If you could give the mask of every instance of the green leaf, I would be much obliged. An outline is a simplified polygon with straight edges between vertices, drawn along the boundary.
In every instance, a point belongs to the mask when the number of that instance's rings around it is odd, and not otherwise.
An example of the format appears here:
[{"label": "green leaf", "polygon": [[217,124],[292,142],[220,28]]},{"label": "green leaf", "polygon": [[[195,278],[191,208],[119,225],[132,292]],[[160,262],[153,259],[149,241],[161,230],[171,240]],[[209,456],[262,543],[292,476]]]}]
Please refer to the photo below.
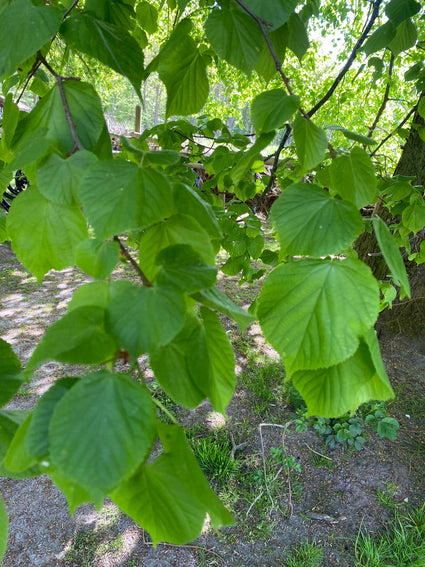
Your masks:
[{"label": "green leaf", "polygon": [[186,293],[192,293],[213,286],[215,282],[217,274],[217,268],[209,265],[204,262],[199,254],[190,245],[184,244],[177,244],[164,249],[157,255],[156,262],[160,267],[156,280],[159,285],[174,287]]},{"label": "green leaf", "polygon": [[22,473],[36,464],[35,458],[29,453],[27,443],[27,437],[28,429],[31,423],[32,417],[30,413],[23,423],[19,427],[14,436],[4,459],[3,464],[7,469],[13,472]]},{"label": "green leaf", "polygon": [[274,203],[271,209],[271,219],[276,230],[281,244],[283,255],[307,255],[320,257],[340,252],[348,248],[363,230],[363,223],[360,213],[351,203],[331,197],[328,193],[318,186],[313,184],[293,184],[285,189]]},{"label": "green leaf", "polygon": [[33,131],[31,137],[25,137],[16,147],[14,152],[15,156],[10,165],[12,169],[27,168],[28,165],[33,163],[44,157],[50,148],[50,142],[48,138],[48,128],[40,128]]},{"label": "green leaf", "polygon": [[126,479],[130,477],[147,457],[151,449],[155,435],[154,408],[147,390],[127,375],[101,371],[87,376],[70,389],[58,402],[52,416],[49,431],[52,464],[69,479],[87,490],[94,502],[99,505],[104,497]]},{"label": "green leaf", "polygon": [[[338,417],[350,412],[354,412],[360,405],[372,400],[380,399],[385,400],[393,397],[393,393],[380,356],[375,332],[370,330],[366,339],[362,336],[359,347],[353,356],[339,364],[328,368],[316,370],[301,370],[294,373],[292,377],[293,383],[307,404],[309,415],[318,415],[324,417]],[[378,362],[373,358],[378,357]]]},{"label": "green leaf", "polygon": [[378,422],[377,427],[377,432],[380,438],[387,438],[391,440],[391,441],[395,441],[400,425],[396,419],[388,417],[386,417]]},{"label": "green leaf", "polygon": [[418,104],[418,112],[422,118],[425,118],[425,97],[421,98]]},{"label": "green leaf", "polygon": [[32,418],[27,434],[27,439],[28,451],[35,459],[40,460],[48,457],[50,442],[49,431],[50,421],[57,404],[62,397],[78,382],[79,378],[64,378],[56,381],[39,399],[36,406],[33,411]]},{"label": "green leaf", "polygon": [[358,337],[375,323],[379,310],[379,292],[378,285],[369,268],[357,260],[305,260],[293,261],[276,268],[266,279],[258,302],[257,313],[265,337],[285,359],[285,363],[290,373],[298,369],[314,369],[328,367],[342,362],[354,354],[358,346]]},{"label": "green leaf", "polygon": [[28,411],[24,410],[0,410],[0,461],[2,461],[17,430],[20,425],[24,422],[28,415]]},{"label": "green leaf", "polygon": [[328,144],[326,134],[322,129],[317,126],[310,120],[308,120],[298,113],[293,124],[293,133],[298,157],[300,161],[302,172],[310,171],[324,159]]},{"label": "green leaf", "polygon": [[376,215],[372,220],[372,221],[378,243],[387,264],[390,269],[393,280],[396,285],[400,286],[401,290],[401,300],[406,296],[411,298],[410,287],[405,265],[398,246],[395,240],[385,222]]},{"label": "green leaf", "polygon": [[404,74],[404,78],[406,81],[410,81],[415,80],[419,77],[424,67],[422,61],[421,61],[417,63],[416,63],[409,68]]},{"label": "green leaf", "polygon": [[301,61],[310,45],[305,24],[297,13],[292,13],[287,24],[287,46],[295,55]]},{"label": "green leaf", "polygon": [[48,199],[62,205],[71,205],[75,204],[79,187],[85,171],[89,166],[96,162],[96,158],[93,153],[86,151],[78,151],[67,159],[62,158],[56,154],[52,153],[44,164],[37,172],[37,185],[40,192]]},{"label": "green leaf", "polygon": [[146,1],[142,1],[137,5],[136,10],[136,17],[139,24],[149,35],[153,34],[157,31],[158,27],[158,11],[155,6]]},{"label": "green leaf", "polygon": [[[31,140],[34,132],[40,129],[46,128],[45,140],[49,143],[65,158],[75,150],[75,142],[72,137],[69,124],[66,118],[59,88],[56,84],[45,98],[39,101],[35,108],[19,122],[14,139],[14,148],[18,152],[22,144]],[[77,135],[84,148],[95,153],[100,151],[99,143],[106,126],[101,103],[97,94],[91,85],[76,80],[64,80],[62,84]],[[111,152],[109,139],[109,154]],[[36,159],[42,156],[37,155]]]},{"label": "green leaf", "polygon": [[6,147],[10,147],[12,142],[13,136],[15,132],[18,122],[19,118],[19,110],[18,105],[14,103],[12,93],[9,93],[4,100],[3,106],[2,129],[2,134],[1,141]]},{"label": "green leaf", "polygon": [[100,162],[89,169],[83,179],[80,187],[79,194],[86,215],[98,238],[102,240],[135,228],[142,229],[170,215],[173,208],[173,202],[171,186],[167,178],[161,172],[148,168],[140,169],[135,164],[119,160]]},{"label": "green leaf", "polygon": [[111,495],[113,500],[121,509],[149,532],[154,544],[164,541],[181,544],[191,541],[200,534],[207,512],[214,528],[232,523],[231,515],[212,491],[202,473],[198,463],[187,443],[183,430],[175,425],[159,424],[159,428],[164,451],[155,461],[142,467],[128,482]]},{"label": "green leaf", "polygon": [[94,239],[88,239],[81,242],[76,249],[76,265],[95,279],[105,279],[110,275],[118,262],[120,251],[118,242],[104,242]]},{"label": "green leaf", "polygon": [[[18,65],[33,55],[55,36],[62,21],[62,15],[61,11],[50,6],[34,6],[30,0],[14,0],[2,10],[0,22],[0,81],[15,72]],[[19,37],[23,39],[16,42],[10,39]]]},{"label": "green leaf", "polygon": [[202,227],[207,231],[211,238],[216,239],[221,239],[223,235],[218,223],[217,218],[212,207],[205,201],[202,198],[196,191],[181,183],[173,183],[174,197],[174,202],[175,208],[178,213],[190,215],[195,218]]},{"label": "green leaf", "polygon": [[194,408],[207,396],[206,387],[210,373],[210,361],[202,326],[196,317],[187,315],[185,325],[178,335],[168,344],[163,347],[155,349],[150,355],[149,360],[153,371],[162,388],[171,398],[184,407]]},{"label": "green leaf", "polygon": [[125,29],[131,29],[134,24],[134,0],[85,0],[84,7],[85,11],[91,13],[99,19],[116,25]]},{"label": "green leaf", "polygon": [[166,247],[177,244],[186,244],[192,247],[201,257],[208,264],[214,264],[215,256],[211,244],[209,235],[193,217],[186,215],[181,214],[174,215],[149,229],[142,237],[140,243],[140,265],[142,270],[149,280],[153,280],[158,270],[156,259],[157,255]]},{"label": "green leaf", "polygon": [[16,394],[24,380],[21,374],[21,365],[19,360],[9,343],[0,338],[0,406],[4,406]]},{"label": "green leaf", "polygon": [[7,230],[13,244],[13,248],[19,260],[41,281],[44,274],[51,269],[61,270],[75,264],[75,249],[78,244],[87,237],[87,224],[78,207],[66,207],[50,201],[40,194],[36,187],[29,187],[15,199],[7,218]]},{"label": "green leaf", "polygon": [[391,0],[385,8],[385,13],[392,22],[397,25],[409,18],[415,15],[420,11],[421,7],[420,3],[413,0]]},{"label": "green leaf", "polygon": [[6,227],[6,220],[7,216],[4,210],[0,210],[0,243],[2,243],[9,239],[8,238]]},{"label": "green leaf", "polygon": [[[230,256],[226,262],[221,266],[221,271],[226,275],[231,276],[235,276],[248,265],[249,267],[249,258],[244,254],[237,256]],[[245,241],[243,244],[245,245]]]},{"label": "green leaf", "polygon": [[[260,76],[264,78],[268,83],[277,72],[276,63],[271,55],[270,50],[266,43],[263,42],[259,58],[255,67],[255,69]],[[279,61],[283,63],[285,55],[287,38],[287,26],[285,25],[270,32],[268,35]]]},{"label": "green leaf", "polygon": [[245,3],[254,13],[267,23],[267,29],[271,28],[273,29],[281,26],[288,21],[299,3],[299,0],[278,0],[273,2],[269,2],[262,0],[246,0]]},{"label": "green leaf", "polygon": [[115,288],[115,284],[108,282],[97,281],[85,284],[76,289],[67,307],[68,312],[79,307],[95,305],[106,309],[112,299],[114,291],[119,292]]},{"label": "green leaf", "polygon": [[205,388],[208,396],[215,410],[224,414],[226,407],[232,398],[236,384],[235,363],[233,349],[217,315],[213,311],[201,306],[200,311],[203,322],[205,340],[210,362],[210,377]]},{"label": "green leaf", "polygon": [[192,295],[193,298],[197,300],[201,304],[216,310],[234,320],[242,330],[245,330],[249,325],[255,321],[255,317],[235,304],[222,292],[215,287],[211,289],[206,289]]},{"label": "green leaf", "polygon": [[216,8],[211,11],[205,25],[205,31],[208,39],[212,47],[217,54],[234,66],[240,69],[249,75],[257,63],[264,40],[257,24],[249,15],[237,9]]},{"label": "green leaf", "polygon": [[354,147],[349,154],[338,157],[332,161],[330,168],[330,181],[332,189],[340,195],[344,199],[353,203],[359,208],[375,202],[377,197],[377,185],[374,166],[368,154],[362,148]]},{"label": "green leaf", "polygon": [[140,86],[144,73],[143,63],[144,59],[143,52],[136,41],[125,29],[107,23],[84,12],[69,15],[60,28],[61,36],[70,48],[95,58],[115,71],[128,78],[141,98]]},{"label": "green leaf", "polygon": [[7,547],[8,536],[9,526],[8,516],[4,501],[0,494],[0,563],[1,563],[5,554]]},{"label": "green leaf", "polygon": [[396,33],[394,38],[388,45],[388,47],[396,57],[400,53],[409,49],[415,45],[417,40],[417,32],[415,24],[409,19],[405,19],[402,23],[398,25],[396,29]]},{"label": "green leaf", "polygon": [[353,140],[365,145],[375,145],[378,143],[374,139],[358,133],[346,129],[346,128],[339,126],[334,125],[330,126],[327,126],[326,129],[339,131],[348,139]]},{"label": "green leaf", "polygon": [[425,225],[425,203],[421,202],[417,202],[410,205],[403,210],[402,215],[402,221],[404,226],[414,233],[419,232]]},{"label": "green leaf", "polygon": [[116,340],[105,330],[105,310],[97,306],[88,306],[75,309],[65,315],[49,327],[35,350],[28,363],[24,375],[29,376],[38,366],[48,360],[55,360],[67,363],[86,364],[101,363],[112,358],[117,346]]},{"label": "green leaf", "polygon": [[262,93],[255,98],[252,104],[251,110],[253,123],[257,133],[268,132],[282,127],[287,121],[291,120],[292,116],[300,104],[299,97],[286,95],[284,89],[273,89]]},{"label": "green leaf", "polygon": [[171,341],[183,327],[185,319],[185,304],[183,296],[174,289],[167,287],[139,287],[127,281],[115,282],[115,296],[108,308],[110,327],[119,339],[121,347],[128,351],[133,358],[150,351]]},{"label": "green leaf", "polygon": [[191,37],[187,36],[171,51],[167,52],[167,57],[161,57],[158,67],[158,72],[167,89],[167,95],[166,116],[177,115],[187,115],[199,112],[204,105],[207,99],[209,91],[209,83],[207,73],[207,68],[206,59],[197,47],[194,41]]},{"label": "green leaf", "polygon": [[56,468],[50,466],[46,471],[52,480],[65,496],[68,504],[70,515],[73,515],[76,509],[82,504],[91,502],[91,496],[86,490],[77,483],[68,478],[60,471]]},{"label": "green leaf", "polygon": [[390,20],[377,29],[368,39],[362,48],[362,49],[366,54],[368,56],[387,47],[394,38],[396,34],[396,28]]},{"label": "green leaf", "polygon": [[261,151],[271,143],[275,135],[274,131],[261,134],[247,151],[240,151],[236,156],[236,162],[231,171],[231,179],[233,184],[237,185],[249,171],[253,165],[258,159],[262,160]]}]

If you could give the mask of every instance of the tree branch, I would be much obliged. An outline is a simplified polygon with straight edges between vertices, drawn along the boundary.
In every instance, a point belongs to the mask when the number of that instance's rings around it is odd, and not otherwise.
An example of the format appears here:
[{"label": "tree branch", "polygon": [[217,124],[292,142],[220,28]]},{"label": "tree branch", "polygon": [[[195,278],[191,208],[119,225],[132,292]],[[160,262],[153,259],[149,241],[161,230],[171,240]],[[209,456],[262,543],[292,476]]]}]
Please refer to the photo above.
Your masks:
[{"label": "tree branch", "polygon": [[370,128],[368,132],[368,137],[371,137],[385,109],[389,99],[390,88],[391,84],[391,80],[393,72],[394,62],[395,58],[394,54],[391,54],[388,75],[388,79],[383,99],[374,121]]},{"label": "tree branch", "polygon": [[69,14],[77,5],[79,1],[80,0],[74,0],[74,1],[67,11],[65,13],[63,17],[63,20],[65,20]]},{"label": "tree branch", "polygon": [[118,236],[114,236],[113,240],[119,244],[122,255],[129,261],[139,276],[145,286],[152,287],[153,285],[147,278],[136,261],[132,257],[127,249],[121,241]]},{"label": "tree branch", "polygon": [[416,104],[409,112],[406,116],[397,127],[380,142],[374,151],[370,153],[370,157],[373,157],[377,152],[397,131],[400,128],[404,125],[415,112],[417,108]]},{"label": "tree branch", "polygon": [[338,75],[328,91],[320,101],[307,113],[309,117],[313,116],[330,98],[343,78],[350,68],[355,59],[360,48],[366,39],[368,34],[379,14],[379,11],[382,0],[376,0],[374,4],[373,10],[370,18],[361,36],[354,47],[346,63]]}]

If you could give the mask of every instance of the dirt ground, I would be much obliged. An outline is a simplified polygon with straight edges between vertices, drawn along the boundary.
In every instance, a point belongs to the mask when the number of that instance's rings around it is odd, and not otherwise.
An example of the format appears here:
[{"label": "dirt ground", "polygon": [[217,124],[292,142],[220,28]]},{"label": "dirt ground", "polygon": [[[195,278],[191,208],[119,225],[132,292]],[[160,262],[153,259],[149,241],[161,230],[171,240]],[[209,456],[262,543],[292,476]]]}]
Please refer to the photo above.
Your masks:
[{"label": "dirt ground", "polygon": [[[302,471],[288,479],[283,473],[276,480],[272,503],[266,493],[252,506],[261,489],[250,486],[239,488],[219,487],[219,493],[235,514],[236,524],[215,534],[206,528],[202,536],[190,544],[178,547],[162,543],[154,550],[147,533],[108,501],[98,514],[91,505],[83,506],[70,519],[64,498],[46,476],[20,481],[1,478],[0,488],[8,510],[10,521],[9,545],[3,567],[85,567],[252,566],[284,566],[289,549],[300,542],[313,540],[324,547],[323,566],[353,566],[353,542],[360,526],[372,533],[381,530],[392,513],[378,494],[391,494],[393,501],[405,507],[420,505],[425,501],[425,484],[423,478],[425,451],[425,344],[420,340],[399,336],[381,340],[382,353],[397,397],[388,407],[388,413],[399,420],[400,430],[395,443],[372,434],[359,453],[341,445],[331,452],[311,429],[297,434],[292,426],[283,429],[274,425],[286,424],[291,419],[288,407],[273,403],[261,414],[254,394],[241,380],[228,410],[228,426],[237,442],[244,445],[237,453],[238,466],[244,471],[261,464],[260,423],[268,423],[261,427],[265,454],[272,447],[283,447],[286,453],[295,457]],[[74,290],[90,278],[75,269],[49,273],[41,288],[19,263],[6,246],[0,244],[0,336],[11,344],[23,363],[27,361],[48,324],[63,314]],[[13,399],[8,409],[29,409],[46,389],[69,369],[57,363],[47,363],[37,371],[35,380]],[[212,425],[220,419],[206,402],[194,411],[180,414],[185,426],[197,423]],[[252,325],[244,340],[261,342],[258,326]],[[243,372],[245,361],[240,354],[237,361],[238,372]],[[235,328],[230,326],[228,332],[236,334]]]}]

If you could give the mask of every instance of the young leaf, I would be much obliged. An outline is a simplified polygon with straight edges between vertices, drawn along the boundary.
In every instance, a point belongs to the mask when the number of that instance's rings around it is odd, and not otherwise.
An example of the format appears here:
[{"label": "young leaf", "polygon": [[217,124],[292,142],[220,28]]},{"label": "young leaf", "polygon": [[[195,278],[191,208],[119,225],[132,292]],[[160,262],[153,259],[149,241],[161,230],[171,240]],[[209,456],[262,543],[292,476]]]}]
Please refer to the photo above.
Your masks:
[{"label": "young leaf", "polygon": [[205,32],[210,43],[216,53],[231,64],[240,69],[249,75],[254,68],[258,60],[261,48],[264,41],[257,23],[247,14],[237,9],[219,9],[215,8],[211,12],[205,24]]},{"label": "young leaf", "polygon": [[363,223],[359,211],[349,202],[333,198],[319,186],[312,184],[293,184],[285,189],[274,203],[271,209],[271,219],[278,235],[283,255],[309,255],[318,257],[337,253],[349,247],[363,230]]},{"label": "young leaf", "polygon": [[273,89],[262,93],[255,98],[252,104],[251,110],[253,123],[258,134],[271,131],[282,127],[287,121],[291,120],[292,116],[300,104],[299,97],[286,95],[284,89]]},{"label": "young leaf", "polygon": [[95,279],[103,279],[108,277],[115,267],[119,259],[119,244],[116,242],[104,242],[94,239],[88,239],[81,242],[76,249],[76,265]]},{"label": "young leaf", "polygon": [[195,457],[187,444],[183,430],[178,427],[160,423],[158,427],[165,452],[151,463],[142,467],[130,480],[110,496],[121,509],[149,532],[154,544],[164,541],[181,544],[191,541],[200,533],[207,513],[209,514],[213,527],[217,528],[221,525],[228,525],[232,523],[232,517],[210,488]]},{"label": "young leaf", "polygon": [[176,290],[168,287],[164,288],[157,286],[149,288],[136,286],[127,281],[120,281],[115,283],[115,298],[110,303],[108,309],[110,328],[119,339],[121,348],[126,349],[133,358],[153,350],[170,342],[183,327],[185,319],[185,304],[183,296]]},{"label": "young leaf", "polygon": [[0,406],[4,406],[16,394],[24,380],[21,374],[21,365],[19,360],[9,343],[0,338],[0,358],[1,362],[0,369]]},{"label": "young leaf", "polygon": [[402,221],[404,226],[414,233],[416,233],[420,230],[425,226],[425,204],[422,202],[414,202],[403,210],[402,215]]},{"label": "young leaf", "polygon": [[29,376],[39,365],[48,360],[55,360],[68,363],[85,364],[101,363],[113,357],[118,345],[115,338],[105,330],[105,310],[97,306],[85,306],[73,310],[51,325],[36,348],[27,365],[24,375]]},{"label": "young leaf", "polygon": [[85,12],[79,12],[66,18],[60,29],[61,36],[70,48],[77,50],[97,59],[115,71],[128,78],[136,91],[141,98],[140,86],[144,72],[143,65],[144,57],[143,52],[134,38],[124,29],[105,22]]},{"label": "young leaf", "polygon": [[140,169],[135,164],[119,160],[100,162],[89,169],[83,179],[79,191],[79,196],[88,219],[94,228],[97,238],[102,240],[135,228],[142,229],[169,216],[173,208],[173,200],[170,182],[162,173],[148,168]]},{"label": "young leaf", "polygon": [[0,493],[0,563],[1,563],[5,554],[7,547],[8,536],[9,526],[8,516],[4,501]]},{"label": "young leaf", "polygon": [[[62,15],[61,11],[51,6],[34,6],[30,0],[15,0],[7,5],[2,11],[0,21],[0,81],[17,70],[17,66],[33,55],[55,36],[62,21]],[[17,42],[10,40],[18,37],[23,39]]]},{"label": "young leaf", "polygon": [[368,154],[362,148],[354,147],[349,154],[338,157],[332,161],[330,168],[330,182],[332,189],[340,195],[344,199],[353,203],[358,208],[368,205],[375,202],[377,195],[377,184],[374,166]]},{"label": "young leaf", "polygon": [[293,124],[293,131],[297,154],[301,164],[302,171],[306,172],[311,170],[323,160],[327,149],[328,143],[326,134],[322,129],[315,125],[312,121],[308,120],[298,113]]},{"label": "young leaf", "polygon": [[15,199],[7,218],[7,231],[13,243],[13,248],[20,261],[41,281],[44,274],[51,269],[61,270],[75,264],[75,249],[78,244],[87,237],[87,224],[78,207],[66,207],[48,200],[34,187],[29,187]]},{"label": "young leaf", "polygon": [[88,492],[95,503],[99,505],[104,497],[126,479],[130,477],[147,457],[152,446],[155,434],[154,408],[147,390],[127,375],[101,371],[89,375],[82,379],[63,396],[57,404],[52,416],[49,429],[50,443],[50,453],[53,466],[70,480],[78,484]]},{"label": "young leaf", "polygon": [[160,251],[169,246],[177,244],[186,244],[192,247],[201,257],[208,264],[213,264],[215,257],[211,244],[209,235],[193,217],[186,215],[180,214],[171,216],[166,220],[150,228],[142,237],[140,243],[140,265],[143,271],[149,280],[153,280],[158,270],[156,262],[156,258]]},{"label": "young leaf", "polygon": [[411,298],[410,287],[405,265],[398,246],[385,222],[381,220],[377,215],[372,220],[372,221],[378,243],[387,264],[390,269],[393,280],[396,285],[400,286],[401,290],[401,300],[406,296]]},{"label": "young leaf", "polygon": [[285,357],[285,362],[290,373],[298,369],[310,369],[325,368],[342,362],[354,354],[358,346],[358,337],[375,323],[379,310],[379,291],[377,282],[373,277],[370,269],[358,260],[312,260],[306,259],[285,264],[275,269],[266,279],[257,305],[257,314],[265,337],[280,354]]},{"label": "young leaf", "polygon": [[339,364],[328,368],[316,370],[301,370],[294,373],[292,377],[293,383],[307,404],[309,415],[319,415],[323,417],[338,417],[356,410],[358,406],[372,399],[386,400],[394,396],[393,392],[386,374],[379,365],[377,369],[371,353],[371,348],[375,348],[373,344],[374,338],[369,334],[368,338],[361,338],[359,347],[353,356]]}]

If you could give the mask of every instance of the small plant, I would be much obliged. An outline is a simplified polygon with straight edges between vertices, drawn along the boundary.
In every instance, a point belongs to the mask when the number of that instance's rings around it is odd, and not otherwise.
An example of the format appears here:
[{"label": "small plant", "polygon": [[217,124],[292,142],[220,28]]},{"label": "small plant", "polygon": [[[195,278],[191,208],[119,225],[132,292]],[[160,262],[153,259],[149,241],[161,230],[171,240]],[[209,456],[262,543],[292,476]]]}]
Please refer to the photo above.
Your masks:
[{"label": "small plant", "polygon": [[398,489],[397,485],[391,482],[386,482],[386,488],[382,489],[378,488],[377,493],[378,501],[383,505],[389,509],[394,510],[401,505],[397,504],[394,499]]},{"label": "small plant", "polygon": [[284,373],[283,365],[279,362],[270,359],[260,363],[252,357],[252,351],[248,354],[249,360],[248,366],[241,376],[241,382],[254,394],[256,398],[253,403],[253,409],[256,413],[261,414],[265,412],[272,403],[277,403],[281,400],[280,391],[280,385],[283,379]]},{"label": "small plant", "polygon": [[70,549],[66,553],[65,560],[68,565],[75,565],[79,567],[93,567],[96,553],[99,543],[99,535],[92,531],[82,531],[77,533],[76,533]]},{"label": "small plant", "polygon": [[286,456],[282,449],[278,448],[272,448],[270,449],[270,453],[274,461],[278,464],[284,466],[287,471],[291,471],[292,470],[296,472],[301,472],[301,466],[294,456]]},{"label": "small plant", "polygon": [[372,536],[360,529],[355,542],[355,567],[381,567],[386,566],[409,567],[423,567],[425,563],[425,503],[422,507],[406,515],[399,515],[398,511],[394,510],[394,518],[387,527],[386,531],[378,536]]},{"label": "small plant", "polygon": [[315,541],[311,542],[306,541],[292,548],[286,562],[284,563],[285,567],[315,567],[320,565],[323,555],[323,551],[322,547],[317,545]]},{"label": "small plant", "polygon": [[232,455],[232,447],[229,439],[219,432],[213,432],[207,437],[192,440],[192,448],[194,453],[197,458],[202,469],[209,478],[222,485],[234,474],[238,466]]}]

